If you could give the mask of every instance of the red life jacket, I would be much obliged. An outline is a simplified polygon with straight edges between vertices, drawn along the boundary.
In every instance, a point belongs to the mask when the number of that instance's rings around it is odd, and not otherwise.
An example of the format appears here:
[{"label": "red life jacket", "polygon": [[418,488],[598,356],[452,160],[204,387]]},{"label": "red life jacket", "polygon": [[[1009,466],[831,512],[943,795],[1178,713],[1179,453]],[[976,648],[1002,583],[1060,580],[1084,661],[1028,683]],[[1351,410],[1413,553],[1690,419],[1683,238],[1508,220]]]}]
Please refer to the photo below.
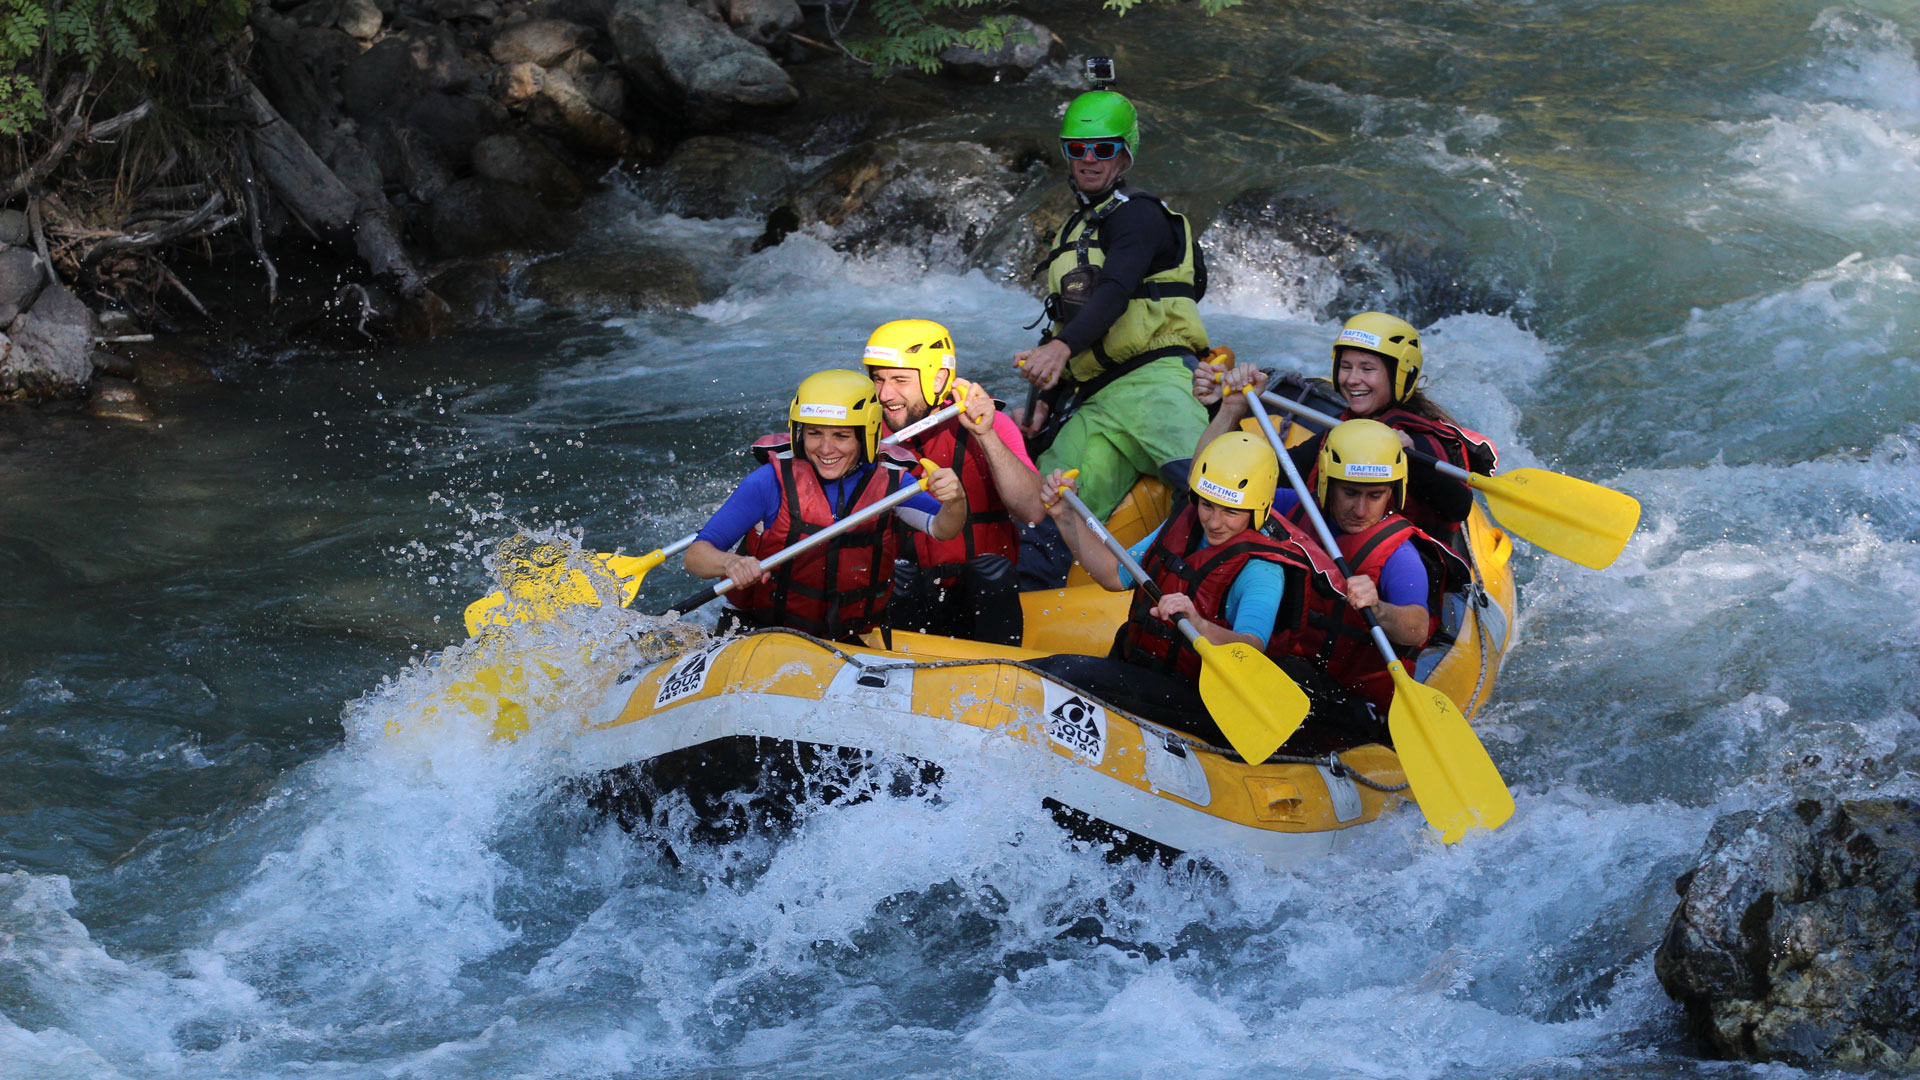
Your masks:
[{"label": "red life jacket", "polygon": [[[1341,593],[1315,589],[1305,596],[1308,607],[1299,655],[1309,656],[1326,669],[1330,675],[1383,710],[1389,708],[1394,690],[1392,677],[1362,615],[1347,603],[1343,584]],[[1468,566],[1447,548],[1398,514],[1389,514],[1364,532],[1335,537],[1352,576],[1366,576],[1378,583],[1387,560],[1405,543],[1414,543],[1427,569],[1429,588],[1426,603],[1429,614],[1428,630],[1421,644],[1439,629],[1445,592],[1469,580]],[[1421,645],[1395,647],[1397,657],[1405,663],[1417,656]]]},{"label": "red life jacket", "polygon": [[[1370,417],[1410,436],[1414,449],[1461,469],[1491,476],[1497,467],[1497,450],[1487,437],[1464,427],[1423,417],[1396,406]],[[1410,484],[1401,513],[1424,531],[1436,536],[1451,536],[1463,521],[1443,519],[1430,509]],[[1318,456],[1304,472],[1308,491],[1318,490]],[[1297,524],[1305,520],[1297,509],[1288,517]],[[1349,410],[1338,414],[1341,421],[1357,418]]]},{"label": "red life jacket", "polygon": [[[763,624],[790,627],[830,640],[847,640],[880,625],[892,589],[893,567],[898,547],[890,515],[881,515],[770,571],[770,581],[731,591],[731,603]],[[756,455],[766,450],[778,474],[783,498],[774,521],[744,537],[737,551],[762,560],[887,497],[897,489],[904,460],[883,454],[879,467],[872,469],[851,504],[835,511],[811,463],[794,451],[772,452],[779,440],[770,437],[755,443]]]},{"label": "red life jacket", "polygon": [[915,560],[932,579],[945,584],[957,580],[966,562],[979,554],[998,554],[1017,564],[1020,545],[1019,535],[1011,514],[1000,497],[984,451],[971,434],[955,417],[908,442],[916,455],[932,460],[937,466],[953,468],[965,489],[969,513],[958,537],[939,542],[926,533],[910,530]]},{"label": "red life jacket", "polygon": [[[1317,569],[1307,553],[1290,540],[1285,543],[1249,528],[1219,544],[1201,547],[1206,537],[1190,502],[1169,519],[1141,558],[1141,568],[1163,593],[1181,592],[1190,596],[1199,615],[1211,622],[1225,623],[1225,604],[1232,584],[1247,563],[1256,559],[1280,564],[1287,579],[1285,594],[1298,594],[1304,573]],[[1115,648],[1122,660],[1198,681],[1201,665],[1197,652],[1173,623],[1150,615],[1154,602],[1146,588],[1136,583],[1128,620],[1116,635]],[[1275,637],[1283,632],[1276,619]]]}]

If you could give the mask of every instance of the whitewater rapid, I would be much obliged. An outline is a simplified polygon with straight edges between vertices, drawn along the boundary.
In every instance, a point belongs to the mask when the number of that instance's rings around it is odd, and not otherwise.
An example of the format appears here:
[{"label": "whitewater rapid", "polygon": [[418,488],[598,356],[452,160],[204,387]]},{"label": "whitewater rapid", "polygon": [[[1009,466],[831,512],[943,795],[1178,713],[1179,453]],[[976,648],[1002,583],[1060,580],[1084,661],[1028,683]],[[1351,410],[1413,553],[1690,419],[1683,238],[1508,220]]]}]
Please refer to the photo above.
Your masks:
[{"label": "whitewater rapid", "polygon": [[[791,833],[698,847],[674,816],[632,835],[593,813],[557,765],[548,724],[503,745],[478,720],[422,724],[424,709],[483,661],[460,646],[459,607],[486,590],[492,545],[521,527],[633,554],[697,528],[749,466],[743,445],[778,421],[792,384],[819,366],[851,365],[874,324],[912,314],[954,326],[964,372],[1016,402],[1025,395],[1007,363],[1038,306],[1028,293],[917,247],[850,257],[816,234],[753,253],[759,222],[664,219],[622,186],[596,198],[597,243],[666,242],[711,256],[725,292],[684,313],[565,315],[527,302],[497,329],[379,355],[244,357],[228,370],[238,390],[176,401],[157,431],[10,430],[0,493],[41,513],[0,519],[9,637],[0,659],[0,1077],[1091,1077],[1130,1076],[1387,1078],[1746,1074],[1694,1061],[1651,966],[1682,873],[1717,815],[1818,791],[1920,794],[1913,781],[1920,639],[1920,203],[1920,25],[1904,4],[1786,5],[1739,24],[1718,4],[1713,35],[1659,6],[1556,3],[1296,7],[1189,25],[1171,13],[1130,15],[1122,34],[1171,34],[1234,77],[1143,84],[1182,154],[1218,143],[1223,174],[1342,195],[1371,228],[1444,229],[1472,255],[1454,268],[1500,305],[1439,316],[1425,333],[1434,395],[1501,445],[1503,465],[1561,469],[1632,493],[1645,507],[1640,534],[1608,571],[1590,572],[1521,546],[1518,640],[1478,729],[1517,796],[1509,825],[1443,848],[1410,811],[1368,827],[1337,854],[1280,873],[1237,851],[1201,851],[1167,865],[1115,861],[1065,836],[1013,776],[954,768],[934,793],[814,809]],[[1208,327],[1244,359],[1320,375],[1338,318],[1330,269],[1255,234],[1224,235]],[[639,616],[609,611],[561,627],[552,719],[591,700],[610,672],[649,656]],[[690,581],[669,567],[649,578],[648,600],[678,596]],[[1263,61],[1273,39],[1306,50]],[[1368,34],[1365,58],[1332,47]]]}]

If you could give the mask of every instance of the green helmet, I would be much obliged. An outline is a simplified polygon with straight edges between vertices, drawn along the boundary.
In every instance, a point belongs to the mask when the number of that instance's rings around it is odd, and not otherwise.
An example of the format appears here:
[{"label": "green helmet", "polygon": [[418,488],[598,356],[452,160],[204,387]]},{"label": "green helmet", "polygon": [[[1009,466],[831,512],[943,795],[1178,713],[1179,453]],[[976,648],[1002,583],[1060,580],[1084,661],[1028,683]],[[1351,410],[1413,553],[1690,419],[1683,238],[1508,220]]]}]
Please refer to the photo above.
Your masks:
[{"label": "green helmet", "polygon": [[1139,152],[1139,128],[1135,107],[1122,95],[1112,91],[1098,90],[1081,94],[1067,107],[1060,129],[1061,139],[1087,139],[1120,138],[1126,145],[1129,153],[1137,159]]}]

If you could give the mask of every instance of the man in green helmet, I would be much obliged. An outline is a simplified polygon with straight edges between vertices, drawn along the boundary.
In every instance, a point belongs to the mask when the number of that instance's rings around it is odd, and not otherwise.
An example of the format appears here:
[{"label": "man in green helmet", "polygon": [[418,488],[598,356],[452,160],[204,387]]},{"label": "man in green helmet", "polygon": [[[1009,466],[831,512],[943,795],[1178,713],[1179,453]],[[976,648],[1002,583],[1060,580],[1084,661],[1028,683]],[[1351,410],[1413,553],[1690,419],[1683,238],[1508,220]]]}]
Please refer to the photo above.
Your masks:
[{"label": "man in green helmet", "polygon": [[[1196,304],[1205,288],[1205,267],[1189,221],[1150,194],[1127,186],[1124,178],[1140,145],[1135,107],[1118,92],[1097,90],[1080,95],[1067,109],[1059,134],[1079,208],[1053,236],[1047,263],[1049,330],[1038,347],[1016,354],[1015,361],[1035,389],[1048,392],[1034,411],[1054,410],[1055,433],[1039,459],[1040,473],[1078,467],[1080,495],[1095,515],[1108,516],[1140,476],[1161,474],[1175,464],[1171,487],[1185,489],[1184,463],[1207,425],[1207,415],[1191,393],[1192,367],[1209,346]],[[1034,414],[1026,422],[1039,432],[1044,417]]]}]

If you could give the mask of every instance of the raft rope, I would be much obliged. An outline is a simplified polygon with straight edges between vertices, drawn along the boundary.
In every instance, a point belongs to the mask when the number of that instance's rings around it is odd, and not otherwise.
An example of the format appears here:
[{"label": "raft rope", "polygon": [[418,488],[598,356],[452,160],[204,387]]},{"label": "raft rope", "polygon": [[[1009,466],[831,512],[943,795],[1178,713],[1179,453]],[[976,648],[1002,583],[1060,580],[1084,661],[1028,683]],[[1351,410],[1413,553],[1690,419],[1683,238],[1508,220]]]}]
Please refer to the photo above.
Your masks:
[{"label": "raft rope", "polygon": [[[952,659],[929,661],[906,660],[873,662],[844,650],[838,644],[792,628],[768,627],[755,630],[741,637],[771,634],[784,634],[799,637],[863,671],[923,670],[1003,664],[1014,666],[1042,678],[1058,682],[1057,678],[1022,660],[1002,658]],[[1336,776],[1344,776],[1363,786],[1385,793],[1399,793],[1409,789],[1409,783],[1386,785],[1373,780],[1340,759],[1337,752],[1330,751],[1322,757],[1274,754],[1267,761],[1321,767]],[[1076,692],[1094,700],[1109,711],[1132,718],[1140,727],[1150,729],[1194,749],[1245,764],[1244,758],[1231,748],[1217,746],[1184,732],[1159,724],[1118,708],[1090,693],[1074,688]]]}]

